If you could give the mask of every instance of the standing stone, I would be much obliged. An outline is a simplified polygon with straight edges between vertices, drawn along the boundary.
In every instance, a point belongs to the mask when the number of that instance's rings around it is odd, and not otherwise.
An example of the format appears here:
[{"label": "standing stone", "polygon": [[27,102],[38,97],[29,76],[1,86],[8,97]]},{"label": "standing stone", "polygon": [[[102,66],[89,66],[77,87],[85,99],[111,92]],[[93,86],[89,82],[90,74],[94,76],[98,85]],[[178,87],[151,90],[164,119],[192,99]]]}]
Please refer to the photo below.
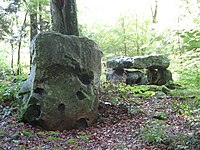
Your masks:
[{"label": "standing stone", "polygon": [[22,121],[38,125],[48,130],[60,130],[76,128],[83,128],[91,125],[95,120],[97,116],[98,107],[97,90],[100,79],[101,71],[101,58],[102,54],[95,43],[91,40],[74,36],[63,35],[58,33],[48,32],[38,34],[32,42],[31,47],[31,51],[33,59],[31,71],[30,75],[20,92],[23,98]]}]

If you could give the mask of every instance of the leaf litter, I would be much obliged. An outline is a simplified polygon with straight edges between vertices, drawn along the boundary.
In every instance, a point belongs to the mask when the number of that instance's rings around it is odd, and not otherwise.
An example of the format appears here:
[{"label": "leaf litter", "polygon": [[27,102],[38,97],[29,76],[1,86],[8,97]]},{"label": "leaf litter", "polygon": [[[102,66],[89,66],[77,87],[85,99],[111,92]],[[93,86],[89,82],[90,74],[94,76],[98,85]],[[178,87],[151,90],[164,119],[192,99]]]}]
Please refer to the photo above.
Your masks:
[{"label": "leaf litter", "polygon": [[[116,92],[109,92],[100,91],[99,96],[100,101],[99,106],[99,117],[97,121],[93,126],[80,130],[76,129],[68,131],[46,131],[39,127],[37,127],[17,121],[14,113],[11,113],[5,117],[2,117],[4,113],[1,113],[0,124],[0,148],[5,149],[80,149],[99,149],[97,150],[116,149],[144,150],[157,149],[195,149],[200,149],[200,124],[199,120],[177,113],[173,105],[173,101],[179,101],[179,99],[170,96],[160,97],[152,97],[148,99],[138,98],[140,97],[134,97],[134,94],[128,91],[126,96]],[[164,119],[159,119],[155,114],[164,115]],[[110,101],[115,97],[119,101]]]}]

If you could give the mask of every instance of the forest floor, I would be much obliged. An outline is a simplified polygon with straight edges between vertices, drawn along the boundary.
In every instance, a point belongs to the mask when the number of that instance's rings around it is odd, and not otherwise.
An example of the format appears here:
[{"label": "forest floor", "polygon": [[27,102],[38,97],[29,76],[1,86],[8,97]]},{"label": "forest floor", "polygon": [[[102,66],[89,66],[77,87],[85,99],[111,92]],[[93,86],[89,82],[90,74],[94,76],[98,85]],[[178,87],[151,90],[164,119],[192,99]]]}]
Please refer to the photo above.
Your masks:
[{"label": "forest floor", "polygon": [[6,113],[9,107],[3,100],[0,105],[0,149],[13,149],[17,150],[30,149],[62,149],[93,150],[120,149],[129,150],[149,150],[154,149],[171,150],[175,149],[182,150],[200,150],[200,121],[194,117],[195,116],[199,116],[199,112],[193,114],[193,117],[185,116],[178,107],[180,105],[174,105],[174,102],[178,103],[182,100],[178,97],[164,96],[158,98],[158,97],[153,96],[149,98],[142,98],[131,96],[125,96],[128,97],[124,103],[123,101],[124,98],[122,94],[118,94],[121,98],[120,103],[111,103],[111,97],[116,97],[115,92],[104,91],[99,94],[100,101],[99,110],[99,119],[93,126],[80,130],[76,129],[69,131],[45,131],[39,127],[35,127],[31,125],[22,123],[17,121],[13,111]]}]

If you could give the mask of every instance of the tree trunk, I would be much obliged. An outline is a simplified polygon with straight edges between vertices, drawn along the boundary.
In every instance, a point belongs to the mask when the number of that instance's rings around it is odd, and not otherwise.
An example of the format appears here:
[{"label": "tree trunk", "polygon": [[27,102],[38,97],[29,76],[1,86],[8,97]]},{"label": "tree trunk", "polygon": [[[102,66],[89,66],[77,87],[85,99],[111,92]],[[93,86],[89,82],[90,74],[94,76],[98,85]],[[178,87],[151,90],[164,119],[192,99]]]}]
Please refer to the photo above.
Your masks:
[{"label": "tree trunk", "polygon": [[43,4],[39,3],[39,13],[40,11],[39,19],[39,23],[40,27],[39,25],[39,31],[42,32],[43,30],[43,25],[42,12],[42,5]]},{"label": "tree trunk", "polygon": [[51,0],[51,18],[53,29],[56,33],[57,32],[68,35],[74,35],[78,36],[79,34],[78,29],[78,25],[76,5],[76,0]]},{"label": "tree trunk", "polygon": [[11,68],[14,75],[14,44],[11,42],[10,41],[11,47]]},{"label": "tree trunk", "polygon": [[123,39],[124,51],[124,55],[127,56],[127,49],[126,36],[126,31],[125,22],[125,18],[123,18],[122,21],[121,25],[123,30]]},{"label": "tree trunk", "polygon": [[[37,10],[36,12],[37,8],[37,5],[36,4],[31,7],[35,7],[33,8],[31,8],[30,11],[30,40],[31,42],[35,35],[36,36],[38,32],[37,30],[38,28],[37,19]],[[32,58],[31,53],[30,55],[30,68],[31,70]]]},{"label": "tree trunk", "polygon": [[27,16],[28,12],[26,12],[23,23],[22,28],[21,26],[19,41],[18,47],[18,51],[17,66],[17,75],[21,74],[21,60],[20,62],[21,58],[21,47],[23,35],[23,32],[26,26],[26,24]]},{"label": "tree trunk", "polygon": [[152,23],[157,23],[158,22],[157,19],[158,5],[158,0],[155,0],[155,4],[154,9],[151,4],[151,8],[152,18]]},{"label": "tree trunk", "polygon": [[34,38],[35,34],[36,36],[38,32],[37,29],[37,13],[31,13],[30,11],[30,26],[31,24],[30,29],[30,41]]},{"label": "tree trunk", "polygon": [[139,41],[139,37],[138,24],[138,18],[136,13],[135,23],[136,33],[136,46],[137,50],[136,50],[138,57],[140,54],[140,50]]}]

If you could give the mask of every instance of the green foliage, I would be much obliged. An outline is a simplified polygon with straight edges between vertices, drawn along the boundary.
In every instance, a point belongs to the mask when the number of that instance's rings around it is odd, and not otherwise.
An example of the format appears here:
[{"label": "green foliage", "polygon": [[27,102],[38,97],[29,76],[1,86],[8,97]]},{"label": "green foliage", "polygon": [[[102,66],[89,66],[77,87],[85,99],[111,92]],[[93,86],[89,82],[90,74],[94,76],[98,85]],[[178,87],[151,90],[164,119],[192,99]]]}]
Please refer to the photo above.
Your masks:
[{"label": "green foliage", "polygon": [[77,144],[78,143],[76,139],[74,138],[70,138],[72,139],[66,140],[68,141],[64,143],[66,144]]},{"label": "green foliage", "polygon": [[32,136],[34,134],[28,130],[23,130],[21,131],[23,135],[28,136]]},{"label": "green foliage", "polygon": [[175,45],[176,40],[175,35],[174,37],[175,32],[168,30],[161,32],[156,32],[151,26],[150,20],[142,18],[138,18],[132,15],[128,16],[120,17],[115,25],[110,26],[108,25],[92,25],[95,30],[89,31],[91,30],[84,26],[81,26],[81,30],[83,35],[87,36],[97,42],[104,54],[104,59],[110,58],[116,56],[129,55],[127,56],[143,55],[155,53],[160,54],[171,54],[173,49],[175,49]]},{"label": "green foliage", "polygon": [[166,129],[167,129],[167,128],[162,121],[157,120],[155,121],[151,121],[147,122],[147,124],[142,128],[143,134],[142,133],[141,138],[145,140],[145,141],[150,144],[154,143],[152,144],[166,143],[170,143],[174,140],[169,136],[169,134]]},{"label": "green foliage", "polygon": [[88,135],[84,132],[78,132],[78,137],[81,139],[87,139],[91,137],[92,136]]},{"label": "green foliage", "polygon": [[[178,83],[182,87],[178,87],[174,90],[169,93],[178,100],[173,101],[173,105],[174,109],[175,112],[182,115],[186,115],[188,117],[196,119],[200,119],[200,116],[197,114],[200,114],[200,109],[199,111],[200,105],[200,90],[199,92],[200,86],[200,50],[199,48],[195,49],[192,45],[188,45],[188,47],[184,49],[182,49],[181,55],[174,56],[172,59],[171,64],[171,69],[175,78],[176,78],[176,83]],[[190,30],[192,31],[186,31],[184,32],[184,36],[181,38],[185,38],[185,42],[188,43],[193,38],[195,38],[195,36],[199,37],[199,32],[195,30]]]},{"label": "green foliage", "polygon": [[51,141],[55,141],[62,140],[62,138],[55,137],[51,136],[48,136],[46,139],[46,140]]},{"label": "green foliage", "polygon": [[151,100],[152,98],[157,96],[158,98],[158,94],[161,97],[166,96],[165,92],[163,92],[163,89],[167,89],[168,88],[164,86],[148,85],[137,85],[133,86],[127,85],[123,83],[119,83],[115,84],[110,82],[104,82],[106,83],[102,83],[101,87],[100,90],[101,88],[100,94],[101,92],[100,98],[101,100],[109,102],[115,105],[121,105],[121,104],[127,107],[130,114],[146,113],[147,112],[139,107],[143,104],[142,101],[147,100]]},{"label": "green foliage", "polygon": [[163,112],[155,112],[153,116],[153,118],[155,118],[161,120],[167,120],[169,117],[167,113]]},{"label": "green foliage", "polygon": [[5,135],[10,134],[8,132],[1,129],[0,130],[0,137],[4,136]]},{"label": "green foliage", "polygon": [[49,131],[48,134],[57,135],[61,134],[57,131]]},{"label": "green foliage", "polygon": [[22,81],[27,77],[25,75],[21,76],[6,76],[6,77],[2,82],[1,80],[0,87],[0,106],[4,108],[1,111],[1,113],[4,115],[1,117],[5,118],[4,117],[8,116],[14,112],[15,112],[14,115],[18,115],[19,110],[21,106],[18,100],[18,92],[22,86]]},{"label": "green foliage", "polygon": [[2,49],[1,47],[0,52],[0,65],[1,63],[0,68],[0,79],[4,79],[7,74],[11,74],[12,70],[10,68],[8,61],[9,61],[8,58],[9,54],[6,49]]},{"label": "green foliage", "polygon": [[174,135],[167,129],[171,127],[166,125],[164,121],[156,120],[155,121],[151,120],[151,121],[146,122],[145,127],[144,127],[141,129],[143,133],[140,136],[146,143],[151,144],[161,144],[172,145],[170,146],[178,149],[183,148],[184,148],[188,149],[189,147],[192,148],[197,149],[194,147],[198,147],[197,144],[198,138],[197,133],[198,135],[198,131],[195,131],[191,134],[193,135],[188,136],[188,134],[182,133],[181,133]]},{"label": "green foliage", "polygon": [[47,131],[43,132],[37,132],[38,135],[48,135],[46,134],[51,135],[56,135],[54,136],[61,134],[57,131]]},{"label": "green foliage", "polygon": [[9,19],[5,12],[1,12],[0,10],[0,40],[4,39],[6,35],[10,33],[10,29],[9,31],[11,22],[10,17]]},{"label": "green foliage", "polygon": [[185,94],[186,96],[182,98],[182,96],[180,96],[181,100],[177,101],[173,101],[173,107],[175,108],[173,108],[176,113],[187,116],[188,117],[195,119],[200,120],[200,108],[199,110],[200,106],[200,101],[199,101],[200,99],[199,92],[198,95],[194,97],[196,98],[192,97],[194,96],[190,97],[190,95],[188,95],[183,91],[178,94],[184,95]]},{"label": "green foliage", "polygon": [[38,135],[44,135],[46,133],[44,132],[37,132]]},{"label": "green foliage", "polygon": [[12,33],[13,35],[13,24],[14,20],[17,20],[18,18],[17,13],[20,9],[19,10],[20,4],[20,2],[18,1],[3,1],[5,2],[1,2],[3,3],[3,7],[0,7],[0,40],[8,39],[7,38],[7,36],[11,35]]},{"label": "green foliage", "polygon": [[195,150],[200,148],[199,141],[199,132],[200,131],[194,130],[190,133],[185,133],[187,134],[182,133],[175,137],[176,144],[175,142],[174,145],[175,145],[177,149],[193,149]]},{"label": "green foliage", "polygon": [[183,43],[183,48],[187,51],[189,51],[195,49],[200,48],[200,31],[198,30],[197,30],[193,29],[195,30],[183,31],[180,35],[181,39],[182,37]]},{"label": "green foliage", "polygon": [[179,83],[184,85],[188,87],[188,88],[199,89],[200,89],[200,69],[199,71],[200,67],[199,69],[196,65],[196,67],[192,67],[183,69],[181,75],[179,79]]},{"label": "green foliage", "polygon": [[164,95],[165,93],[166,92],[162,90],[166,89],[170,90],[168,88],[164,86],[148,85],[135,85],[133,86],[127,85],[124,83],[119,83],[115,84],[110,82],[104,82],[106,83],[102,83],[101,88],[101,92],[105,94],[105,95],[109,95],[112,97],[107,98],[105,96],[105,99],[109,99],[110,98],[110,101],[115,103],[119,103],[123,101],[132,101],[136,103],[136,104],[140,104],[141,103],[134,99],[137,98],[139,98],[148,99],[154,96],[155,96],[158,91],[163,93]]},{"label": "green foliage", "polygon": [[[183,86],[179,88],[177,88],[171,92],[172,97],[176,97],[180,100],[178,101],[173,101],[173,105],[175,112],[179,113],[177,114],[185,115],[188,117],[196,119],[200,119],[200,96],[200,90],[199,92],[200,86],[200,75],[199,66],[196,65],[189,67],[187,67],[187,65],[181,70],[176,71],[178,72],[180,76],[178,81],[177,82]],[[188,60],[191,61],[193,60]],[[185,62],[186,63],[189,61]]]},{"label": "green foliage", "polygon": [[25,75],[20,75],[18,76],[6,76],[6,78],[5,79],[1,81],[0,86],[0,100],[6,100],[10,101],[8,100],[12,101],[17,99],[17,95],[19,90],[22,86],[22,81],[23,81],[28,77]]},{"label": "green foliage", "polygon": [[18,146],[20,147],[14,147],[13,150],[25,150],[25,146],[23,145]]},{"label": "green foliage", "polygon": [[25,0],[24,2],[23,0],[22,7],[23,9],[31,14],[35,14],[39,16],[37,20],[37,21],[36,25],[37,23],[38,28],[40,28],[40,30],[45,31],[49,31],[50,29],[50,19],[49,0],[31,0],[29,1]]}]

